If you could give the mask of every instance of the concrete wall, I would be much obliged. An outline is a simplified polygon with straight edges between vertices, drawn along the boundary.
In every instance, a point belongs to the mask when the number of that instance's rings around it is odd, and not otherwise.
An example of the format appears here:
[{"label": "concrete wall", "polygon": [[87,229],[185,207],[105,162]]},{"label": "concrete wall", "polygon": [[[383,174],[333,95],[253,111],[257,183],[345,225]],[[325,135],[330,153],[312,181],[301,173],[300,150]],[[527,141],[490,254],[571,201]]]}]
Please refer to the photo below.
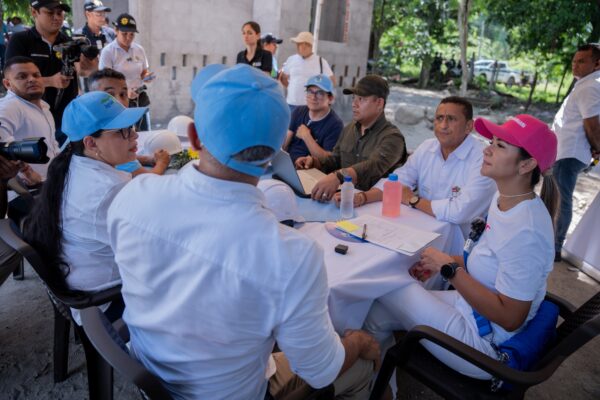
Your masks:
[{"label": "concrete wall", "polygon": [[[113,7],[113,12],[108,16],[114,19],[125,7],[137,19],[139,32],[135,40],[145,48],[150,64],[150,69],[156,73],[157,79],[150,85],[151,113],[153,122],[165,123],[173,116],[181,114],[191,115],[194,108],[188,91],[194,74],[207,64],[224,62],[233,66],[237,52],[244,49],[241,33],[241,25],[248,20],[256,20],[261,26],[263,33],[270,32],[284,39],[277,55],[280,66],[291,55],[295,53],[295,46],[289,39],[299,32],[309,30],[311,1],[284,0],[106,0],[103,4]],[[318,53],[334,66],[338,84],[346,87],[365,75],[373,0],[336,0],[347,2],[348,13],[346,43],[320,41]],[[339,98],[335,110],[341,112],[343,120],[349,120],[349,106],[347,100]],[[79,26],[83,23],[83,0],[74,0],[74,16],[81,15]]]}]

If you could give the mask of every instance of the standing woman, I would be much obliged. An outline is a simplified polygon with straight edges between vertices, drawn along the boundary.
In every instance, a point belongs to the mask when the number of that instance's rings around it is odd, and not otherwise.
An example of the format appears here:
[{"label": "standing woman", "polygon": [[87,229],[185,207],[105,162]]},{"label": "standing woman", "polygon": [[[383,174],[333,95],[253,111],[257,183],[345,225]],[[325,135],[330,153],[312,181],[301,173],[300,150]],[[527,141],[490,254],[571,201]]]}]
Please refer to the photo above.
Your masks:
[{"label": "standing woman", "polygon": [[[500,126],[480,118],[475,121],[475,129],[482,135],[491,140],[491,144],[485,149],[481,174],[495,180],[498,190],[492,201],[481,237],[468,256],[466,266],[462,256],[451,256],[432,248],[424,249],[420,261],[412,267],[410,272],[413,277],[423,280],[438,272],[453,285],[456,290],[440,291],[428,291],[415,281],[378,299],[370,311],[366,324],[367,330],[374,332],[380,342],[388,338],[395,329],[409,330],[418,325],[431,326],[494,358],[498,357],[495,346],[500,345],[522,329],[536,314],[546,292],[546,280],[553,267],[554,251],[554,232],[553,223],[558,201],[558,192],[550,172],[557,155],[557,140],[555,134],[542,122],[528,115],[519,115]],[[424,341],[424,346],[438,359],[460,373],[478,379],[490,379],[490,375],[473,365],[430,342]],[[534,188],[542,176],[541,198],[535,194]],[[478,313],[477,319],[489,329],[479,329],[474,312]]]},{"label": "standing woman", "polygon": [[[137,134],[133,126],[145,112],[146,108],[126,108],[109,94],[97,91],[87,93],[73,100],[66,108],[62,122],[62,128],[70,143],[49,165],[46,181],[25,224],[25,237],[47,262],[57,286],[75,290],[94,291],[120,284],[120,277],[109,240],[106,221],[107,210],[115,196],[125,184],[131,180],[131,174],[116,170],[114,166],[135,160],[137,148]],[[113,301],[111,305],[106,304],[101,307],[109,318],[118,319],[124,308],[122,301]],[[78,319],[78,310],[72,310],[74,318]]]},{"label": "standing woman", "polygon": [[[130,101],[130,107],[145,107],[151,104],[146,90],[146,83],[150,82],[155,77],[149,70],[149,64],[144,49],[141,45],[134,43],[135,35],[138,31],[136,21],[131,15],[125,13],[120,15],[114,23],[116,32],[116,39],[106,46],[100,54],[99,69],[110,68],[120,72],[125,75],[128,89],[128,94]],[[137,126],[138,130],[145,131],[150,129],[145,118],[140,120]]]},{"label": "standing woman", "polygon": [[238,53],[236,64],[244,63],[250,65],[263,71],[270,75],[272,70],[272,54],[268,51],[262,48],[260,37],[261,30],[259,24],[253,21],[247,21],[242,27],[242,38],[247,49]]}]

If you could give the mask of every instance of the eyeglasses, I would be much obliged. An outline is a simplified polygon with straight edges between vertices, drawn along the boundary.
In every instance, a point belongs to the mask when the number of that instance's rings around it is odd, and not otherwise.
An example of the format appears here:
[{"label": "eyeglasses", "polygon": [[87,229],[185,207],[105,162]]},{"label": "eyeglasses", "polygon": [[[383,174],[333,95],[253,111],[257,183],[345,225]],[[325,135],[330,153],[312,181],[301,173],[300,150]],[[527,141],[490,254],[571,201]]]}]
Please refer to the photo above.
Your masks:
[{"label": "eyeglasses", "polygon": [[118,132],[124,140],[129,140],[133,135],[136,131],[134,127],[132,125],[131,127],[123,128],[119,129],[107,130],[102,131],[103,134],[106,133]]},{"label": "eyeglasses", "polygon": [[313,96],[320,100],[321,99],[325,98],[325,97],[327,94],[327,92],[323,90],[314,90],[306,89],[306,96],[309,97]]},{"label": "eyeglasses", "polygon": [[92,14],[98,17],[104,17],[102,18],[106,17],[107,13],[106,11],[92,11]]}]

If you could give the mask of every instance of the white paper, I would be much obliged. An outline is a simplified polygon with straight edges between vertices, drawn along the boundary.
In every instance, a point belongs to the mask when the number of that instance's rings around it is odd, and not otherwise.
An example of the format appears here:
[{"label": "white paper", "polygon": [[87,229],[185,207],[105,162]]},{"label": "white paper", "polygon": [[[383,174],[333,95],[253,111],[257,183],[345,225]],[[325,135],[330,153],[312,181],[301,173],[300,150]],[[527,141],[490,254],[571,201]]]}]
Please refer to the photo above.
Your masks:
[{"label": "white paper", "polygon": [[[425,231],[370,215],[363,215],[356,218],[338,223],[337,228],[358,237],[362,237],[363,231],[363,227],[367,225],[366,234],[366,241],[397,252],[411,256],[425,247],[438,237],[439,233]],[[350,229],[345,222],[355,225],[354,229]]]}]

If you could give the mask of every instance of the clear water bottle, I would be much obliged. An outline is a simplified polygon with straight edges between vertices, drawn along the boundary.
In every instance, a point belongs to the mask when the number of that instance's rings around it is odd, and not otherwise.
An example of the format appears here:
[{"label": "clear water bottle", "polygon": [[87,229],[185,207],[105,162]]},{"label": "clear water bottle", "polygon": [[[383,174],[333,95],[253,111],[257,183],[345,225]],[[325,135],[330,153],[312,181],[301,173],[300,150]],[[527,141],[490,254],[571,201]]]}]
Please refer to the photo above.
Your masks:
[{"label": "clear water bottle", "polygon": [[352,182],[352,178],[349,176],[344,176],[344,182],[341,187],[341,200],[340,204],[341,216],[342,219],[348,219],[353,218],[354,214],[354,206],[353,202],[354,194],[354,186]]},{"label": "clear water bottle", "polygon": [[382,215],[389,217],[398,217],[400,214],[401,205],[402,201],[402,185],[398,180],[398,176],[395,174],[390,174],[387,181],[384,182],[383,196],[382,207]]}]

